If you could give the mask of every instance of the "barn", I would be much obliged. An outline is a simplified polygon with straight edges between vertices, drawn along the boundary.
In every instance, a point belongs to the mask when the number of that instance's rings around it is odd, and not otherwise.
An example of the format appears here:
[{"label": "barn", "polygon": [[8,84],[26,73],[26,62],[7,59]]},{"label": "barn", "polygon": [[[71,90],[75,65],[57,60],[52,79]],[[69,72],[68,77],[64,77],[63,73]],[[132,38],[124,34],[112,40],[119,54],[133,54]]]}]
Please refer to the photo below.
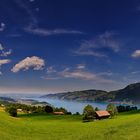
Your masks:
[{"label": "barn", "polygon": [[102,119],[109,118],[110,117],[110,113],[108,111],[104,110],[102,110],[94,112],[96,113],[96,119]]},{"label": "barn", "polygon": [[54,115],[64,115],[64,113],[62,112],[53,112]]}]

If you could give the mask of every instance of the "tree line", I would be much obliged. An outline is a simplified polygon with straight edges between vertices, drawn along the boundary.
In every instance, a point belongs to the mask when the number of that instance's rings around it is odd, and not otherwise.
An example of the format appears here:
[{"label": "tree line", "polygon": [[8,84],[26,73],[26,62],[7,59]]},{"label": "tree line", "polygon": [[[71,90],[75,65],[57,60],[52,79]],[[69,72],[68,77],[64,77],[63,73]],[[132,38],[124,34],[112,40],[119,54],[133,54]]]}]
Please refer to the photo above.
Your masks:
[{"label": "tree line", "polygon": [[[17,110],[20,109],[21,109],[23,113],[49,113],[58,112],[62,112],[67,115],[71,115],[73,114],[65,109],[66,108],[60,107],[61,108],[50,106],[52,105],[40,106],[36,106],[28,105],[17,103],[9,103],[11,104],[6,104],[5,107],[5,111],[9,113],[11,116],[16,117],[17,115]],[[138,109],[136,106],[130,107],[132,106],[122,106],[124,105],[115,106],[115,105],[111,103],[107,105],[106,110],[110,113],[110,117],[112,118],[118,114],[119,112],[123,112],[135,110],[139,110]],[[92,105],[86,105],[83,110],[82,117],[83,115],[83,120],[86,121],[86,120],[89,121],[96,119],[96,111],[101,110],[97,107],[94,108]],[[75,114],[72,115],[80,115],[80,113],[78,112],[75,113]]]}]

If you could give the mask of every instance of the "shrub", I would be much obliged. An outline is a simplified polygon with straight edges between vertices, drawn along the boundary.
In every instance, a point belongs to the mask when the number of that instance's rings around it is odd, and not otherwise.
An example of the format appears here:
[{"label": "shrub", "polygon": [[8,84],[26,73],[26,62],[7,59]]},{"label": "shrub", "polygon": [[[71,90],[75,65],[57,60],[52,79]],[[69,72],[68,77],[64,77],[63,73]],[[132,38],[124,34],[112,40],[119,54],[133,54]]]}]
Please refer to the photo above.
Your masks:
[{"label": "shrub", "polygon": [[14,106],[10,106],[6,108],[7,113],[8,112],[10,116],[15,117],[17,116],[17,110]]}]

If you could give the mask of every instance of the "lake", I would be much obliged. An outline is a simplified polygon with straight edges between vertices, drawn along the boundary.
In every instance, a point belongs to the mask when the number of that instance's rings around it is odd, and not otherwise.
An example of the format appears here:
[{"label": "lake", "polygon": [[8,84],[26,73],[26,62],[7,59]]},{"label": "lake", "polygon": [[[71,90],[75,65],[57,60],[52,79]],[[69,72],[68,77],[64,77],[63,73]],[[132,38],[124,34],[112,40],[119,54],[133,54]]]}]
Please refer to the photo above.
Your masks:
[{"label": "lake", "polygon": [[106,109],[107,103],[103,102],[79,102],[69,101],[56,99],[40,98],[27,98],[29,99],[38,100],[36,101],[45,102],[43,101],[47,102],[52,105],[56,107],[63,107],[67,109],[69,111],[73,113],[77,112],[81,113],[83,112],[83,108],[87,105],[89,104],[93,106],[94,108],[97,107],[100,109]]}]

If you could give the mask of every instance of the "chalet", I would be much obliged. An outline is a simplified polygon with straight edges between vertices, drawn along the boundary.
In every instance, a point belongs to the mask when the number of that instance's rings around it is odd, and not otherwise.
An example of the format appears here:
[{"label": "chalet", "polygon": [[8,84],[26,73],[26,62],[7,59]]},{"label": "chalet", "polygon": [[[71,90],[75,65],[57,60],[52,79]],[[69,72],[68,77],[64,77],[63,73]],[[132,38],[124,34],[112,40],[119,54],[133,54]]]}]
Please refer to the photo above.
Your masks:
[{"label": "chalet", "polygon": [[64,113],[62,112],[53,112],[54,115],[64,115]]},{"label": "chalet", "polygon": [[94,112],[96,113],[96,119],[102,119],[109,118],[110,117],[110,113],[108,111],[104,110],[102,110]]}]

